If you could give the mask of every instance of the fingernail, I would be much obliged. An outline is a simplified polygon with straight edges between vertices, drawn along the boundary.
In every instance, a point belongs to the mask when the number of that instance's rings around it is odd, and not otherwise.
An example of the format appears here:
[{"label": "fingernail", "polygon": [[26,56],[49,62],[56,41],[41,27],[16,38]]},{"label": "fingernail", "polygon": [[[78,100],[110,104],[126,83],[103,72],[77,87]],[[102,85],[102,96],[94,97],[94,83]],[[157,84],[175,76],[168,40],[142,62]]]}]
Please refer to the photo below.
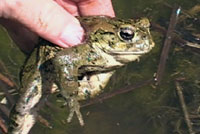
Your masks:
[{"label": "fingernail", "polygon": [[82,27],[81,28],[80,24],[68,24],[64,29],[63,33],[61,34],[60,38],[63,43],[64,46],[65,42],[68,46],[69,48],[69,46],[73,46],[77,45],[81,43],[83,39],[84,31]]}]

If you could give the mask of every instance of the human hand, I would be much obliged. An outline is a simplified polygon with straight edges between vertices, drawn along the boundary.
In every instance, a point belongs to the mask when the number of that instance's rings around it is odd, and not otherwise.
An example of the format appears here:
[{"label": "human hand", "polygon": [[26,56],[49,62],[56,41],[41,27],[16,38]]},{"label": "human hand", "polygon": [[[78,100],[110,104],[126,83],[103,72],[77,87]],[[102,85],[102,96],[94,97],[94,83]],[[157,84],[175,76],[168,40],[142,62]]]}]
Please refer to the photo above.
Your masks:
[{"label": "human hand", "polygon": [[[37,39],[36,34],[62,47],[68,47],[76,45],[81,43],[84,33],[84,31],[79,22],[74,16],[100,15],[107,15],[113,17],[115,16],[111,2],[111,0],[0,0],[0,15],[1,19],[0,21],[11,33],[15,39],[20,41],[18,42],[26,45],[24,46],[27,47],[27,42],[31,47],[30,43]],[[25,41],[31,39],[31,42]],[[33,33],[29,32],[30,29]]]}]

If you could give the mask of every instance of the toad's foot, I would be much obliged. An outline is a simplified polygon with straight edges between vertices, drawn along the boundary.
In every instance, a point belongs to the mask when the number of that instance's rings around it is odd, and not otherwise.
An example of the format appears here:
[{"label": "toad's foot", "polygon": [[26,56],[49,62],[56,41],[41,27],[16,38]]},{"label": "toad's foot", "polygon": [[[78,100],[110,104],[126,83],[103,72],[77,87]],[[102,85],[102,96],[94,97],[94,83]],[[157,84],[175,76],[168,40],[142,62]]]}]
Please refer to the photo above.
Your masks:
[{"label": "toad's foot", "polygon": [[81,126],[85,125],[84,124],[84,123],[81,112],[80,111],[80,105],[78,101],[75,97],[73,97],[69,99],[68,105],[70,109],[70,111],[67,121],[68,123],[71,122],[72,118],[74,114],[74,112],[75,112],[77,116]]}]

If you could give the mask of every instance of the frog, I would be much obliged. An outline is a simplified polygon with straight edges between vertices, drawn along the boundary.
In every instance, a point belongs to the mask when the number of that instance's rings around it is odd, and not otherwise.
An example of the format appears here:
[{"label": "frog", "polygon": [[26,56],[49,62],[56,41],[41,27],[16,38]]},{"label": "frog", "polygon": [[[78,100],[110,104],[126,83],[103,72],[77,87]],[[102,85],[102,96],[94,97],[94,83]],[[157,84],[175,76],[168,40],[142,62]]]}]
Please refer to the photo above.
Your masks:
[{"label": "frog", "polygon": [[77,17],[85,31],[84,40],[80,45],[67,48],[62,48],[44,39],[39,39],[41,40],[27,59],[21,72],[21,80],[20,97],[12,111],[10,117],[9,134],[28,134],[30,130],[36,121],[38,106],[45,96],[48,96],[52,87],[58,88],[62,96],[68,105],[69,113],[67,120],[70,123],[75,112],[82,127],[85,124],[80,110],[80,101],[96,97],[103,91],[112,76],[117,69],[131,62],[136,61],[143,55],[151,51],[155,44],[150,33],[150,23],[147,18],[133,19],[121,19],[114,17],[114,18],[106,16],[88,16],[86,17]]}]

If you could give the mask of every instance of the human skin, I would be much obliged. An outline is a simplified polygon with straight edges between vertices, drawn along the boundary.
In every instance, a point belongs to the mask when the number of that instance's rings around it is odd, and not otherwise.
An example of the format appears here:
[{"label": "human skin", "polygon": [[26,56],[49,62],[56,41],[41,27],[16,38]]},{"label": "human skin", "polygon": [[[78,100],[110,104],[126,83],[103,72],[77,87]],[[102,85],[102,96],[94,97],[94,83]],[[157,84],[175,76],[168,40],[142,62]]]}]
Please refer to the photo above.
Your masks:
[{"label": "human skin", "polygon": [[6,27],[11,35],[20,45],[21,42],[21,47],[24,47],[30,50],[29,46],[25,46],[28,44],[32,47],[31,43],[35,43],[37,39],[37,35],[38,35],[62,47],[70,47],[76,45],[81,44],[82,40],[83,40],[84,30],[81,26],[79,22],[74,16],[102,15],[105,15],[113,17],[115,16],[112,5],[111,0],[0,0],[0,23]]}]

